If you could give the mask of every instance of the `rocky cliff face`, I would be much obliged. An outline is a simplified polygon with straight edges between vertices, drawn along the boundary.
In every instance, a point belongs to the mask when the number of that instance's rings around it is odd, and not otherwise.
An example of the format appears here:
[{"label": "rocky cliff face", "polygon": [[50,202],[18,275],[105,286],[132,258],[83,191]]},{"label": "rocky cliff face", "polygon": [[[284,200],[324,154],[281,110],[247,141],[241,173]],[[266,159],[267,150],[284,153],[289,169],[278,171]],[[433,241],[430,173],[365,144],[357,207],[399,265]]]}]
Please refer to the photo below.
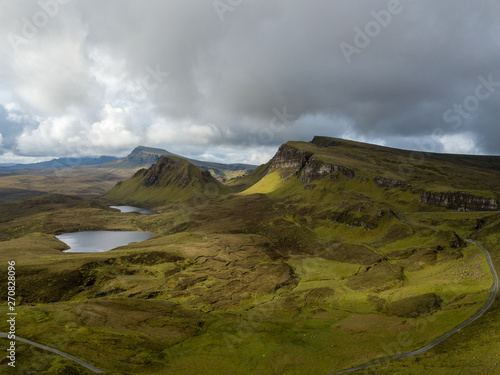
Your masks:
[{"label": "rocky cliff face", "polygon": [[422,192],[418,200],[421,204],[422,203],[468,212],[473,211],[500,211],[500,200],[495,199],[480,197],[461,192],[448,192],[444,193]]},{"label": "rocky cliff face", "polygon": [[281,170],[280,174],[283,179],[291,175],[295,174],[303,168],[311,157],[312,153],[304,151],[298,150],[285,144],[279,147],[279,149],[275,156],[271,160],[268,173],[271,173],[279,169]]},{"label": "rocky cliff face", "polygon": [[336,178],[340,172],[341,173],[348,178],[354,178],[355,176],[354,171],[342,166],[334,165],[323,162],[313,157],[311,157],[304,166],[304,168],[300,172],[301,177],[301,181],[303,184],[307,184],[313,181],[321,179],[328,175],[332,178]]},{"label": "rocky cliff face", "polygon": [[411,187],[412,185],[400,180],[383,178],[381,177],[376,177],[372,180],[380,187],[387,187],[391,188],[400,187]]},{"label": "rocky cliff face", "polygon": [[132,153],[128,155],[125,159],[125,161],[131,164],[139,166],[147,165],[151,165],[155,163],[158,159],[160,155],[150,152],[146,148],[138,147],[132,151]]},{"label": "rocky cliff face", "polygon": [[277,153],[271,161],[268,174],[279,169],[281,177],[284,178],[294,175],[299,176],[302,184],[308,184],[313,181],[319,180],[327,176],[331,178],[336,178],[340,173],[349,178],[355,178],[355,172],[348,168],[323,162],[316,158],[309,152],[298,150],[285,144],[281,146]]}]

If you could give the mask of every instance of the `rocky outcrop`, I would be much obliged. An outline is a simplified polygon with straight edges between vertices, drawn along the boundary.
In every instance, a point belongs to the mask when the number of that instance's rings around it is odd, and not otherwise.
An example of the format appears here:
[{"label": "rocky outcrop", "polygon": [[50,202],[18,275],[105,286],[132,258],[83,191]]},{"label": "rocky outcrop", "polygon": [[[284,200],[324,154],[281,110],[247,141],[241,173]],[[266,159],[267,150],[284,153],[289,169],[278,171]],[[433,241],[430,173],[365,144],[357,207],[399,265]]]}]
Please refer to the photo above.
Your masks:
[{"label": "rocky outcrop", "polygon": [[480,197],[462,192],[447,192],[443,193],[427,192],[423,191],[418,200],[421,203],[467,212],[474,211],[500,211],[500,201],[496,199]]},{"label": "rocky outcrop", "polygon": [[291,175],[296,174],[305,166],[308,161],[312,156],[311,152],[302,151],[284,144],[279,149],[275,156],[271,160],[268,173],[271,173],[277,170],[280,170],[280,175],[283,179]]},{"label": "rocky outcrop", "polygon": [[364,229],[369,231],[377,228],[377,225],[373,219],[368,215],[356,215],[348,211],[343,211],[341,212],[335,212],[330,215],[330,220],[335,223],[342,223],[348,226],[353,228],[364,227]]},{"label": "rocky outcrop", "polygon": [[343,166],[326,163],[318,159],[310,152],[299,150],[286,144],[281,146],[276,154],[271,161],[268,174],[280,169],[280,177],[285,178],[294,175],[298,176],[302,184],[308,184],[314,181],[320,180],[325,177],[337,178],[340,173],[349,178],[355,178],[355,172],[352,170]]},{"label": "rocky outcrop", "polygon": [[376,177],[372,180],[376,183],[377,186],[382,187],[396,188],[397,187],[411,187],[412,185],[400,180],[383,178],[381,177]]},{"label": "rocky outcrop", "polygon": [[307,184],[313,181],[321,179],[328,175],[332,178],[336,178],[340,172],[341,173],[348,178],[355,178],[355,173],[354,171],[342,166],[334,165],[322,162],[314,157],[310,157],[304,167],[300,172],[301,179],[301,183]]}]

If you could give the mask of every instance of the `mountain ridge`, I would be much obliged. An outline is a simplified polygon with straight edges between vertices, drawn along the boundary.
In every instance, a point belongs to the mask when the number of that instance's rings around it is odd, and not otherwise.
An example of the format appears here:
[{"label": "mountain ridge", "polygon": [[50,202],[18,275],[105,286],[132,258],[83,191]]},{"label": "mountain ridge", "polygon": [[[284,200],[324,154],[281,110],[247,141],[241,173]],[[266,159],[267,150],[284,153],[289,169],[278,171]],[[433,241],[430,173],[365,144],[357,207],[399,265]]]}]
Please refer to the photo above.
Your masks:
[{"label": "mountain ridge", "polygon": [[1,165],[0,163],[0,172],[14,172],[19,171],[24,169],[37,170],[43,170],[57,168],[69,168],[79,166],[96,166],[108,163],[115,161],[120,159],[117,157],[103,155],[105,156],[93,157],[84,157],[72,158],[66,157],[53,159],[49,161],[34,163],[23,164]]}]

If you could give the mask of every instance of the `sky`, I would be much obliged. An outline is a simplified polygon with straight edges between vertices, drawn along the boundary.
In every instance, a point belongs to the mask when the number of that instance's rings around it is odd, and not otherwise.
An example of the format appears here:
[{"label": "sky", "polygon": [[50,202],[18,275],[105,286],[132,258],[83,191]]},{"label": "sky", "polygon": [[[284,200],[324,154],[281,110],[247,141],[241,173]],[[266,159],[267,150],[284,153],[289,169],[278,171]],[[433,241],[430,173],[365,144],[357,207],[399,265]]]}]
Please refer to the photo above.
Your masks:
[{"label": "sky", "polygon": [[420,151],[500,155],[500,24],[497,20],[500,4],[497,0],[400,0],[271,1],[259,0],[158,1],[120,0],[95,1],[57,0],[24,1],[0,0],[0,163],[41,161],[64,156],[125,155],[138,145],[163,148],[178,154],[199,159],[227,162],[265,163],[281,144],[290,140],[310,141],[316,134]]}]

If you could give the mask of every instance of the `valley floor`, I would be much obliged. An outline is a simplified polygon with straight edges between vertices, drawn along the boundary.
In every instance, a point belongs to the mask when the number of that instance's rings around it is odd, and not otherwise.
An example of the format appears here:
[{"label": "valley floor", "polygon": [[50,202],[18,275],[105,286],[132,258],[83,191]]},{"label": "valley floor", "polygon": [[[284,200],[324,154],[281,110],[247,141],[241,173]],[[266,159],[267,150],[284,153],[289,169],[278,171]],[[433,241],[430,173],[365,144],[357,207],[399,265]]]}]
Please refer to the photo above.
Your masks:
[{"label": "valley floor", "polygon": [[[371,360],[421,348],[476,314],[488,299],[493,280],[484,254],[478,246],[461,242],[460,237],[471,238],[490,250],[495,268],[500,267],[499,244],[500,214],[460,214],[413,215],[405,218],[418,226],[402,223],[393,215],[382,216],[371,231],[332,220],[296,201],[272,199],[261,193],[217,198],[196,207],[175,204],[159,208],[160,215],[146,216],[118,213],[97,202],[59,197],[33,198],[37,204],[26,202],[4,204],[1,223],[0,263],[16,259],[18,278],[18,335],[68,353],[110,373],[125,374],[328,374],[350,368]],[[482,317],[429,351],[417,357],[379,363],[356,373],[417,374],[435,367],[441,374],[476,373],[495,374],[498,369],[499,305],[497,300]],[[90,254],[67,254],[60,251],[66,247],[53,236],[61,231],[104,230],[141,230],[153,232],[155,238],[104,253]],[[88,370],[66,359],[20,342],[18,349],[18,373],[61,374],[88,374]],[[7,327],[3,321],[0,330],[5,332]],[[5,282],[1,292],[6,296]]]}]

